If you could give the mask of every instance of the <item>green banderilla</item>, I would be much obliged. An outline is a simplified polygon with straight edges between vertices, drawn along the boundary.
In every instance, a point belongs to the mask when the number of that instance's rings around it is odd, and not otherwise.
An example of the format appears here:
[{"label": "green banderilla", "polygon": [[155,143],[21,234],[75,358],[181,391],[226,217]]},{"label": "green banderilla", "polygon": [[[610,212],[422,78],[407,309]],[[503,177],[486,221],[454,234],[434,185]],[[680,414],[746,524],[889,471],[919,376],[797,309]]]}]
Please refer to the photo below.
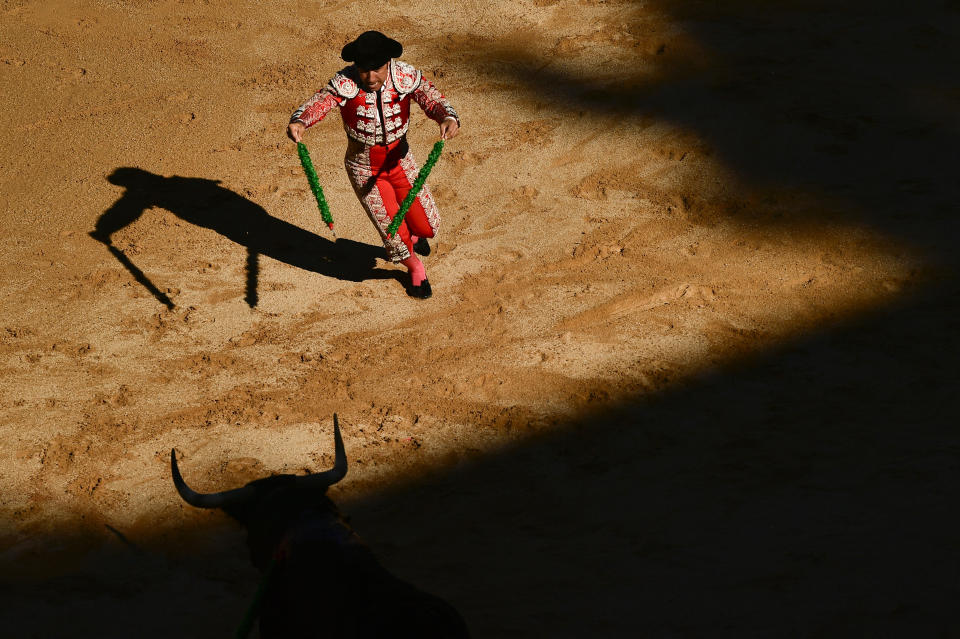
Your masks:
[{"label": "green banderilla", "polygon": [[297,148],[302,166],[316,200],[323,221],[333,230],[333,220],[316,172],[310,157],[308,149],[304,143],[298,141]]},{"label": "green banderilla", "polygon": [[387,229],[387,235],[392,238],[396,233],[410,207],[422,188],[426,179],[439,158],[445,142],[441,139],[435,143],[424,166],[422,167],[411,188],[401,205],[398,212],[394,217]]}]

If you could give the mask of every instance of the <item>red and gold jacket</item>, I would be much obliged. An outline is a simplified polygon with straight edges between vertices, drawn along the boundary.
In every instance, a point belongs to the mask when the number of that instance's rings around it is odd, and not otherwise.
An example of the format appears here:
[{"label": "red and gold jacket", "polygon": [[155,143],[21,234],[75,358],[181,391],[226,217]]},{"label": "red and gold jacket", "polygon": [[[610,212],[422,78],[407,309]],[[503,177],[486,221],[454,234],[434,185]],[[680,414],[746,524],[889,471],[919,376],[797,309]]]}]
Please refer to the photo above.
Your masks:
[{"label": "red and gold jacket", "polygon": [[341,70],[329,81],[327,85],[296,110],[291,118],[291,122],[298,121],[309,127],[322,120],[335,106],[339,106],[344,128],[349,137],[366,145],[389,144],[403,137],[408,130],[410,111],[410,98],[414,99],[431,119],[440,122],[447,118],[455,118],[459,125],[459,117],[444,95],[414,67],[401,61],[393,59],[389,64],[388,76],[380,90],[375,92],[363,92],[356,78],[356,68],[352,65]]}]

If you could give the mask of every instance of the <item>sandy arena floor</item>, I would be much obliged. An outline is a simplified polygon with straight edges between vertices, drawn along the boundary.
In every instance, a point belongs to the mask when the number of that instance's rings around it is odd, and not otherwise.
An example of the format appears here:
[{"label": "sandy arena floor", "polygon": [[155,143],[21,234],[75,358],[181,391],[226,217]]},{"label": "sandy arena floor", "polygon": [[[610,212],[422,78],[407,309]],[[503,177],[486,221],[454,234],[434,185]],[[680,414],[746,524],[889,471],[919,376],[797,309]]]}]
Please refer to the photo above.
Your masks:
[{"label": "sandy arena floor", "polygon": [[[953,515],[960,496],[957,233],[960,126],[960,10],[955,2],[892,3],[543,0],[467,2],[243,2],[239,0],[3,0],[0,4],[0,202],[4,216],[0,262],[0,624],[6,637],[231,637],[259,581],[237,526],[224,515],[186,507],[169,481],[169,450],[176,446],[187,479],[202,491],[233,487],[266,474],[325,469],[332,461],[332,415],[338,412],[352,469],[331,494],[383,561],[399,575],[455,604],[476,637],[956,636],[960,530]],[[429,179],[444,220],[426,267],[436,295],[423,302],[404,295],[403,269],[387,263],[343,172],[344,134],[336,113],[305,136],[336,221],[337,238],[322,225],[285,126],[290,112],[340,68],[339,48],[368,27],[403,41],[405,56],[450,97],[464,123]],[[436,125],[415,109],[408,139],[422,161],[436,138]],[[125,221],[109,248],[88,235],[107,213]]]}]

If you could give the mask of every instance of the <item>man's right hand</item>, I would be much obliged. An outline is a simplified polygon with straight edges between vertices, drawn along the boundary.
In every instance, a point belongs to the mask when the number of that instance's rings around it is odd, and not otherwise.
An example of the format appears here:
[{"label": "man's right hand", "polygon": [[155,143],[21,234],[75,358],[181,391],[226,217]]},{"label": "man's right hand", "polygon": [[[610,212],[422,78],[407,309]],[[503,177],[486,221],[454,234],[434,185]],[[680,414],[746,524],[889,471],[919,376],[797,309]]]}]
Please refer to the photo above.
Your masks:
[{"label": "man's right hand", "polygon": [[300,143],[306,127],[302,122],[297,121],[289,123],[287,130],[287,134],[290,139],[297,143]]}]

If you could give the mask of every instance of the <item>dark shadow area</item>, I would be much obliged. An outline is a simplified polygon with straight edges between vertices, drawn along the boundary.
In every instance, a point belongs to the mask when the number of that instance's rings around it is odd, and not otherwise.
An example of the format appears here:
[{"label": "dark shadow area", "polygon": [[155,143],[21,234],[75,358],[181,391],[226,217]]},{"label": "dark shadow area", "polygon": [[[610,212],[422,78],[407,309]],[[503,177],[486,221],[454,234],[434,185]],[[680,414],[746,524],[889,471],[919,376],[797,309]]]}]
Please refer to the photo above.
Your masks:
[{"label": "dark shadow area", "polygon": [[394,570],[446,597],[462,611],[477,637],[862,637],[953,636],[960,632],[955,603],[960,593],[960,524],[954,514],[960,497],[960,344],[956,280],[899,306],[808,337],[650,400],[636,398],[572,422],[510,450],[462,463],[461,468],[342,507]]},{"label": "dark shadow area", "polygon": [[341,280],[358,282],[370,279],[401,279],[397,272],[376,268],[376,258],[386,259],[384,248],[341,238],[333,242],[285,221],[270,216],[261,206],[219,185],[218,181],[199,178],[163,177],[138,168],[125,167],[116,169],[109,177],[109,182],[127,188],[122,197],[100,216],[91,235],[105,244],[134,277],[168,308],[173,308],[173,302],[125,255],[110,242],[111,235],[133,223],[149,208],[159,207],[170,211],[185,221],[214,231],[247,248],[245,301],[253,308],[258,302],[259,255],[264,255],[298,268]]},{"label": "dark shadow area", "polygon": [[4,548],[0,556],[0,624],[3,636],[20,639],[57,639],[71,637],[206,637],[232,637],[252,599],[260,577],[248,560],[241,530],[229,524],[224,517],[208,517],[202,525],[174,532],[157,527],[126,530],[79,520],[55,533],[36,533]]},{"label": "dark shadow area", "polygon": [[[932,0],[906,5],[890,2],[814,3],[710,2],[659,0],[651,4],[637,3],[633,22],[622,29],[635,35],[635,66],[597,65],[591,74],[569,72],[567,55],[538,53],[527,43],[503,43],[478,51],[475,65],[497,77],[512,77],[517,91],[528,91],[531,98],[585,117],[672,122],[706,141],[706,150],[741,177],[747,186],[787,188],[822,199],[822,210],[803,213],[819,219],[789,219],[792,202],[773,199],[756,206],[728,207],[727,213],[757,223],[828,221],[864,222],[935,251],[949,250],[960,229],[955,212],[960,189],[953,174],[960,163],[960,85],[956,71],[960,63],[960,10],[955,3]],[[664,17],[679,30],[675,36],[647,24],[652,14]],[[687,36],[697,46],[673,50]],[[547,51],[552,43],[542,42],[537,49]],[[677,158],[695,149],[677,149]]]},{"label": "dark shadow area", "polygon": [[[600,411],[570,419],[557,414],[555,428],[506,451],[476,453],[445,472],[389,487],[370,499],[338,503],[353,527],[392,572],[454,604],[476,637],[860,637],[955,636],[960,630],[955,604],[960,592],[960,524],[954,514],[960,495],[960,313],[958,281],[952,279],[903,301],[901,305],[804,338],[655,397],[632,397]],[[229,636],[251,599],[258,579],[249,562],[240,528],[212,513],[208,524],[161,537],[149,528],[101,532],[101,543],[71,575],[44,582],[38,579],[66,540],[37,540],[32,552],[4,553],[0,571],[4,629],[15,637],[59,637],[66,617],[75,636],[128,637],[134,625],[138,636]],[[163,624],[140,625],[143,618],[163,618]],[[346,448],[352,465],[364,453]]]}]

